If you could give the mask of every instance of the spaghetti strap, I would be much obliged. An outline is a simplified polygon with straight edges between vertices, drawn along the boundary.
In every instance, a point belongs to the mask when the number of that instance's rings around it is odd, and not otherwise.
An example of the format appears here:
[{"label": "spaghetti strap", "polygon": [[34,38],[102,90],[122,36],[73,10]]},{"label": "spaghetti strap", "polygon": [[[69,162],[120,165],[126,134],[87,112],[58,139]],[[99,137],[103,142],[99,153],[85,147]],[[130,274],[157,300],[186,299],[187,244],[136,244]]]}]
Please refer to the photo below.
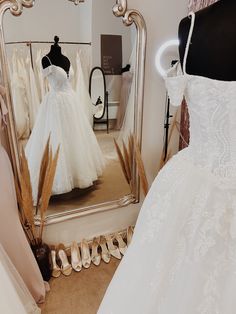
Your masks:
[{"label": "spaghetti strap", "polygon": [[52,63],[49,57],[47,55],[45,56],[49,61],[50,65],[52,65]]},{"label": "spaghetti strap", "polygon": [[190,45],[193,32],[195,21],[195,14],[194,12],[190,12],[189,17],[191,17],[191,26],[189,32],[187,43],[185,49],[185,51],[183,63],[183,71],[185,75],[186,73],[186,66],[188,54]]}]

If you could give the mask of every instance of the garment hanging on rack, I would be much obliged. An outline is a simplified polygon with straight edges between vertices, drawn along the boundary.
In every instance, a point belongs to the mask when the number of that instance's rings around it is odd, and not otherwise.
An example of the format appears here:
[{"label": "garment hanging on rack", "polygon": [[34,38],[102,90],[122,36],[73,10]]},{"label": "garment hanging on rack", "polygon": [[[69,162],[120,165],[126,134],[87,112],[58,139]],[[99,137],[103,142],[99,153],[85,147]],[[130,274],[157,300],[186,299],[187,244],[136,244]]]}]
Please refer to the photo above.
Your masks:
[{"label": "garment hanging on rack", "polygon": [[123,124],[123,123],[125,116],[126,110],[129,103],[130,106],[129,100],[131,93],[131,89],[133,78],[133,73],[132,73],[129,71],[122,73],[122,78],[120,94],[120,99],[119,106],[116,118],[117,120],[116,125],[116,129],[120,130]]},{"label": "garment hanging on rack", "polygon": [[40,103],[39,98],[38,91],[36,83],[35,75],[33,70],[30,58],[30,56],[28,56],[25,61],[26,69],[27,67],[28,80],[27,84],[29,92],[28,107],[29,116],[30,124],[30,130],[32,131],[33,128],[36,120],[37,114],[39,107]]},{"label": "garment hanging on rack", "polygon": [[16,124],[17,136],[18,139],[23,139],[28,138],[29,134],[29,118],[28,111],[27,96],[27,92],[25,88],[25,83],[26,77],[23,76],[25,72],[20,65],[19,61],[17,58],[17,54],[18,53],[14,52],[12,58],[12,64],[11,71],[12,75],[11,80],[11,84],[12,96],[14,112],[15,120]]},{"label": "garment hanging on rack", "polygon": [[127,104],[125,113],[122,126],[120,130],[120,135],[119,133],[118,141],[122,141],[127,142],[130,135],[130,134],[134,132],[134,118],[135,112],[134,107],[135,109],[135,102],[134,104],[135,98],[135,74],[136,54],[136,43],[135,43],[131,54],[129,62],[130,66],[130,71],[129,71],[132,78],[130,77],[131,81],[132,80],[129,92]]},{"label": "garment hanging on rack", "polygon": [[41,102],[47,91],[47,85],[43,76],[41,61],[44,54],[45,56],[46,52],[44,52],[40,49],[38,49],[36,54],[35,65],[34,70],[36,78],[39,94],[39,98],[40,102]]},{"label": "garment hanging on rack", "polygon": [[91,51],[91,47],[82,47],[84,48],[80,48],[78,51],[81,62],[81,64],[83,72],[84,79],[85,85],[87,90],[89,90],[89,81],[90,73],[92,69]]},{"label": "garment hanging on rack", "polygon": [[86,86],[84,74],[82,66],[81,57],[82,54],[80,50],[76,55],[76,87],[75,89],[77,94],[79,98],[80,103],[83,107],[83,109],[87,116],[87,118],[91,126],[93,126],[93,116],[95,108],[95,107],[92,103],[92,101],[89,94],[89,91]]}]

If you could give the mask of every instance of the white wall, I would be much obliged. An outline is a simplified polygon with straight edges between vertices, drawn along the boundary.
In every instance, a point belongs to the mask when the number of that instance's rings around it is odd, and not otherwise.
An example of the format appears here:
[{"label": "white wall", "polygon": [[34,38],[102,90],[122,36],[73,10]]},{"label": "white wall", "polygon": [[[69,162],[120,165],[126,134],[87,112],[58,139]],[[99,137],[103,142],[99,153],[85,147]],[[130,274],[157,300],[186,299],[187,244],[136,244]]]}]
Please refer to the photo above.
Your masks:
[{"label": "white wall", "polygon": [[34,6],[30,9],[24,9],[22,15],[18,17],[12,16],[8,10],[4,17],[4,29],[6,29],[5,34],[6,41],[24,40],[49,41],[53,41],[54,36],[57,35],[60,37],[60,41],[80,41],[91,42],[91,24],[92,0],[87,0],[83,3],[77,6],[66,0],[36,0]]},{"label": "white wall", "polygon": [[[122,35],[122,48],[123,66],[129,63],[129,61],[132,51],[133,35],[132,31],[132,27],[125,27],[120,19],[115,17],[112,12],[112,8],[114,4],[114,0],[93,0],[92,5],[92,41],[93,45],[92,56],[92,62],[93,66],[101,66],[101,34],[110,35]],[[109,102],[113,102],[118,103],[115,107],[110,106],[110,119],[115,119],[117,112],[117,107],[120,97],[121,80],[121,76],[115,75],[107,75],[106,78],[107,85],[107,89],[109,94]]]},{"label": "white wall", "polygon": [[92,37],[93,47],[96,47],[96,49],[93,49],[93,66],[101,66],[101,57],[100,50],[101,52],[100,43],[100,34],[118,35],[122,35],[123,53],[123,65],[126,65],[130,57],[132,51],[131,42],[131,29],[123,26],[120,20],[115,17],[112,12],[112,8],[115,0],[93,0],[92,29]]},{"label": "white wall", "polygon": [[[22,14],[18,17],[12,16],[9,11],[6,12],[3,23],[6,42],[13,41],[54,41],[54,36],[57,35],[62,43],[63,41],[76,42],[83,42],[90,43],[92,40],[92,0],[87,0],[83,3],[77,6],[66,0],[36,0],[34,6],[29,9],[24,9]],[[78,48],[83,49],[89,49],[85,51],[90,51],[90,46],[86,45],[64,45],[59,43],[62,48],[62,53],[68,56],[74,68],[75,68],[75,54]],[[51,44],[33,44],[32,47],[33,55],[33,59],[36,60],[37,53],[38,49],[42,50],[43,54],[47,53],[50,49]],[[7,45],[7,50],[8,56],[11,56],[12,51],[16,48],[20,48],[23,55],[29,54],[29,48],[24,44],[17,44],[13,45]]]}]

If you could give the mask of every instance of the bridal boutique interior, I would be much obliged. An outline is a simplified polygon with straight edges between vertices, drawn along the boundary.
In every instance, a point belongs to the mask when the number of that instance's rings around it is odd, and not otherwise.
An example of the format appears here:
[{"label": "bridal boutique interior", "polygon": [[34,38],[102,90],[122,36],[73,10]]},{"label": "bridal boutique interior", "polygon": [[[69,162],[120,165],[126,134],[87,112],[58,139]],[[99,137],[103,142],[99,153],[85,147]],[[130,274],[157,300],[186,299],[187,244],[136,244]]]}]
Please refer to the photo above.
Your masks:
[{"label": "bridal boutique interior", "polygon": [[[188,145],[189,135],[189,121],[185,102],[178,108],[168,106],[165,84],[157,68],[159,60],[165,70],[169,68],[173,60],[179,60],[178,48],[174,43],[158,61],[157,51],[167,42],[178,39],[179,22],[191,11],[197,11],[218,1],[184,0],[179,1],[149,0],[148,4],[140,0],[39,0],[9,1],[1,0],[0,5],[2,24],[0,41],[1,77],[0,101],[1,131],[0,162],[0,270],[4,283],[0,285],[1,296],[0,313],[73,313],[90,314],[97,313],[110,282],[119,276],[119,265],[135,235],[135,224],[147,192],[163,165],[179,150]],[[130,310],[117,312],[114,300],[114,313],[134,314]],[[145,233],[150,235],[155,227],[153,222]],[[113,309],[106,312],[104,304],[99,313],[113,313]],[[165,132],[169,123],[169,133]],[[122,302],[117,294],[117,302]]]}]

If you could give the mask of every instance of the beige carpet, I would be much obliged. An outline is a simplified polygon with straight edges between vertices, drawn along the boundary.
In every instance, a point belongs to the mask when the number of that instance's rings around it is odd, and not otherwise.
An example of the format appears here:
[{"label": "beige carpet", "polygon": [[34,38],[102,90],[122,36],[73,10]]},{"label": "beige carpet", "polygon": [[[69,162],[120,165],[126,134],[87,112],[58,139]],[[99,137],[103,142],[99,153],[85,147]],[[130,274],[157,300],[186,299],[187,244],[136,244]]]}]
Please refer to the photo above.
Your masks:
[{"label": "beige carpet", "polygon": [[113,138],[118,136],[119,132],[113,132],[107,135],[104,131],[95,132],[99,143],[99,144],[106,159],[106,167],[101,178],[91,187],[87,189],[76,189],[69,193],[61,195],[54,196],[51,198],[49,208],[48,207],[47,215],[53,214],[65,211],[98,204],[119,199],[126,195],[130,194],[131,191],[129,186],[126,181],[119,162],[117,158],[117,155],[113,141]]},{"label": "beige carpet", "polygon": [[46,301],[41,307],[42,311],[42,314],[96,314],[103,297],[116,269],[119,264],[119,260],[112,258],[109,264],[102,263],[97,267],[93,265],[88,269],[83,269],[80,273],[73,272],[68,278],[62,275],[56,279],[51,279],[50,283],[51,291],[47,294]]}]

